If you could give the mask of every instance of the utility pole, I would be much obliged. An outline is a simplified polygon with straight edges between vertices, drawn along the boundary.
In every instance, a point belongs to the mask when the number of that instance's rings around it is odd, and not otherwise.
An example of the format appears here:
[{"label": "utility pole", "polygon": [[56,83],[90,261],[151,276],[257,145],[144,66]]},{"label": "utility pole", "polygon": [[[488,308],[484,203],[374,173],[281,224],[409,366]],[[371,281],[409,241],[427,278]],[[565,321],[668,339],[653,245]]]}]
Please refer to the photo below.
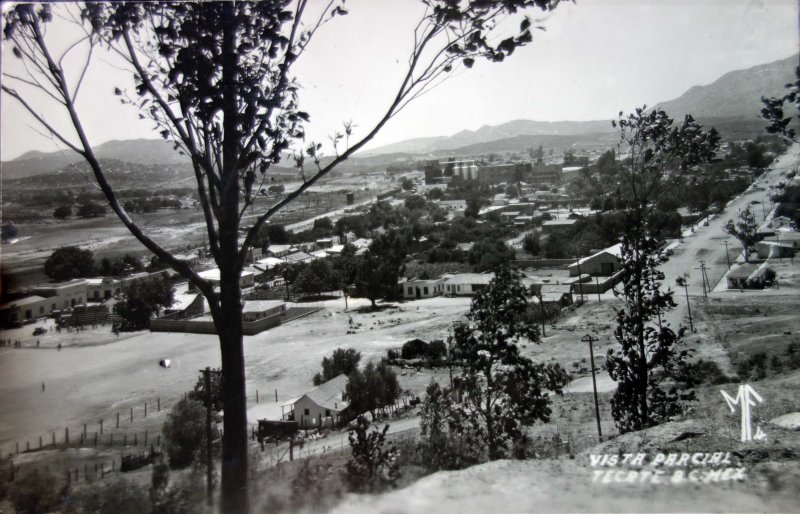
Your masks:
[{"label": "utility pole", "polygon": [[542,337],[546,337],[545,328],[545,316],[541,291],[540,292],[538,298],[539,299],[540,313],[542,332]]},{"label": "utility pole", "polygon": [[595,369],[593,351],[593,343],[599,340],[598,338],[594,338],[589,333],[580,340],[588,342],[590,353],[590,361],[592,377],[596,418],[599,441],[602,442],[602,434],[599,411],[599,406],[596,383]]},{"label": "utility pole", "polygon": [[688,295],[688,278],[689,278],[688,274],[684,274],[684,276],[679,277],[676,279],[676,283],[684,288],[689,320],[690,326],[690,331],[694,332],[692,315],[691,312],[691,308]]},{"label": "utility pole", "polygon": [[576,255],[576,262],[578,274],[578,283],[579,287],[581,304],[582,304],[584,300],[583,296],[582,287],[582,276],[580,266],[580,261],[579,257],[580,251],[580,246]]},{"label": "utility pole", "polygon": [[207,500],[209,505],[212,505],[213,495],[213,481],[212,472],[213,468],[212,449],[212,430],[211,426],[212,420],[212,416],[211,412],[212,408],[211,377],[211,371],[210,367],[206,367],[202,372],[204,376],[206,395],[206,426],[207,478]]},{"label": "utility pole", "polygon": [[601,303],[601,295],[599,283],[599,279],[598,275],[595,275],[596,285],[596,290],[598,299],[598,303]]},{"label": "utility pole", "polygon": [[730,270],[731,264],[729,258],[728,248],[730,243],[726,240],[727,241],[723,241],[723,243],[725,246],[726,251],[725,253],[727,265],[728,270]]},{"label": "utility pole", "polygon": [[700,269],[701,271],[702,286],[703,294],[704,299],[707,299],[706,277],[705,270],[705,264],[703,260],[701,260],[700,263],[700,267],[694,268],[695,269]]}]

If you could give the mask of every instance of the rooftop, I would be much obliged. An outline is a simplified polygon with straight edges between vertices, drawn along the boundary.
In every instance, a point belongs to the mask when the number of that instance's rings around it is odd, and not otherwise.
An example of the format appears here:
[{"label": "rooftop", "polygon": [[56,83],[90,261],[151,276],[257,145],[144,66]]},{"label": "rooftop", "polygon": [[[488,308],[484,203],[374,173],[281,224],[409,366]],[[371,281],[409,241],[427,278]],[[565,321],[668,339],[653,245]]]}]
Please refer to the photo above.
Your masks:
[{"label": "rooftop", "polygon": [[293,405],[304,396],[307,397],[321,407],[336,411],[340,411],[346,408],[348,404],[342,398],[348,379],[346,375],[342,374],[318,386],[302,395],[285,403],[284,406]]}]

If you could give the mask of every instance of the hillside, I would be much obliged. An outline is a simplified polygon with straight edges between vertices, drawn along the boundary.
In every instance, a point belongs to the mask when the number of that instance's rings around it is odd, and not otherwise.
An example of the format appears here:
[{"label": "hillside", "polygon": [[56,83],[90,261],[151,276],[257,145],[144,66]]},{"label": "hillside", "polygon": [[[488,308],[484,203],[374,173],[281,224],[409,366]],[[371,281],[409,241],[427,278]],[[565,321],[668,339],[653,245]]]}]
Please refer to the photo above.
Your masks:
[{"label": "hillside", "polygon": [[475,145],[522,136],[575,136],[609,132],[613,130],[608,120],[584,121],[569,121],[547,122],[528,120],[515,120],[495,126],[486,125],[474,131],[465,130],[448,137],[434,137],[410,139],[387,145],[359,154],[359,157],[388,153],[447,153]]},{"label": "hillside", "polygon": [[714,117],[721,118],[743,117],[750,119],[757,118],[762,107],[761,97],[781,96],[785,84],[793,81],[795,68],[798,64],[798,56],[796,55],[785,59],[743,70],[729,72],[709,85],[692,87],[678,98],[656,105],[674,117],[681,118],[688,113],[699,119]]},{"label": "hillside", "polygon": [[[95,150],[96,156],[102,160],[114,160],[129,163],[135,165],[187,165],[189,160],[174,151],[171,143],[158,139],[137,139],[121,141],[110,141],[97,146]],[[59,170],[74,163],[82,163],[82,158],[70,151],[46,153],[38,151],[30,151],[16,159],[2,163],[3,180],[21,179],[49,173],[55,170]]]}]

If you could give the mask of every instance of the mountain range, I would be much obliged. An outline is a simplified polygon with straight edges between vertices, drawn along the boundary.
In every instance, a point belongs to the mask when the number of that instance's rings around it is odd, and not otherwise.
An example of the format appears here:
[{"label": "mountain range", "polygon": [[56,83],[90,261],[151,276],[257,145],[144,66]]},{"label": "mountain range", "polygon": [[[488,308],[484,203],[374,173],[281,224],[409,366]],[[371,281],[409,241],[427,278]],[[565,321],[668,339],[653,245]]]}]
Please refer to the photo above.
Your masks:
[{"label": "mountain range", "polygon": [[[401,160],[411,160],[456,155],[462,156],[507,152],[524,152],[529,148],[541,145],[546,148],[607,148],[615,144],[617,139],[614,129],[608,120],[546,122],[520,119],[494,126],[486,125],[474,131],[464,130],[452,135],[409,139],[359,153],[344,164],[357,170],[373,166],[377,167]],[[679,97],[656,105],[676,119],[682,119],[687,112],[706,125],[713,125],[726,137],[737,139],[763,133],[764,123],[758,119],[762,96],[776,96],[781,95],[785,84],[793,81],[795,68],[798,64],[798,55],[777,61],[727,73],[712,83],[704,86],[693,86]],[[171,143],[163,140],[136,139],[121,141],[111,141],[97,146],[95,152],[100,159],[119,161],[149,168],[160,165],[167,167],[182,177],[191,175],[188,159],[174,151]],[[4,181],[51,174],[60,171],[69,175],[70,163],[80,163],[81,159],[71,152],[46,153],[34,151],[2,164],[2,177]]]}]

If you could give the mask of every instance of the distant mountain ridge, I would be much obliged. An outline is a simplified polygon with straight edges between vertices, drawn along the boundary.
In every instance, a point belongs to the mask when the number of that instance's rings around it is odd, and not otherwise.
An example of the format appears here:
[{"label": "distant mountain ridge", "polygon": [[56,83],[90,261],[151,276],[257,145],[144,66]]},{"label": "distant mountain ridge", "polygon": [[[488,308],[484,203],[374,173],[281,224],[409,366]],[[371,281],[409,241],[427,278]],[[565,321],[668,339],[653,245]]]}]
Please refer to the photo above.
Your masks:
[{"label": "distant mountain ridge", "polygon": [[[491,152],[519,152],[540,145],[551,148],[573,148],[606,147],[615,143],[615,132],[610,120],[617,113],[609,113],[609,120],[548,122],[519,119],[493,126],[485,125],[474,131],[464,130],[450,136],[440,136],[409,139],[358,153],[344,164],[355,169],[386,164],[387,159],[398,158],[402,160],[432,158],[453,155],[475,155]],[[656,104],[674,118],[681,119],[688,112],[705,124],[717,127],[725,137],[736,138],[750,137],[762,130],[763,122],[758,119],[762,96],[778,96],[783,93],[784,85],[792,81],[799,58],[795,56],[769,63],[727,73],[708,85],[691,87],[678,98]],[[114,160],[148,168],[141,176],[149,176],[152,165],[176,169],[189,165],[188,158],[177,153],[170,142],[157,139],[137,139],[121,141],[111,141],[97,146],[95,151],[99,159]],[[48,153],[33,150],[14,160],[2,163],[2,177],[4,181],[51,174],[69,165],[83,163],[82,159],[71,151]]]},{"label": "distant mountain ridge", "polygon": [[[133,139],[135,140],[109,141],[95,147],[95,153],[98,159],[119,161],[143,166],[158,165],[189,165],[189,159],[173,150],[173,144],[167,141],[159,139]],[[2,174],[4,180],[20,179],[53,172],[71,164],[84,164],[83,158],[70,150],[59,152],[46,153],[34,150],[26,153],[16,159],[2,163]]]},{"label": "distant mountain ridge", "polygon": [[784,85],[795,80],[794,71],[798,64],[798,54],[784,59],[742,70],[730,71],[707,86],[693,86],[679,97],[656,105],[674,118],[682,119],[687,113],[698,119],[709,118],[728,118],[737,117],[754,118],[758,116],[762,107],[761,98],[783,96]]}]

